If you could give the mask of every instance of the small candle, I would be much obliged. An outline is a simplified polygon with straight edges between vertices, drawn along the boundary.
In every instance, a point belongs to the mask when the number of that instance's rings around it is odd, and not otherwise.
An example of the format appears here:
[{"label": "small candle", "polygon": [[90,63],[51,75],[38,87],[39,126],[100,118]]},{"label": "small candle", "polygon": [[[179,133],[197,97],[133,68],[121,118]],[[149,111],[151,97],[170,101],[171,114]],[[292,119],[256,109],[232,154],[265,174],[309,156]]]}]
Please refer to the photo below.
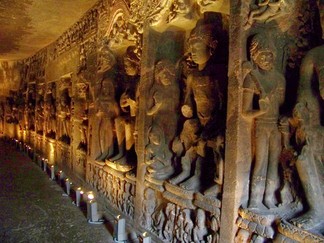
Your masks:
[{"label": "small candle", "polygon": [[64,173],[61,169],[59,172],[59,179],[60,181],[64,179]]},{"label": "small candle", "polygon": [[127,240],[126,227],[126,222],[125,218],[122,218],[121,215],[118,215],[116,219],[115,226],[114,234],[114,238],[118,241],[125,241]]},{"label": "small candle", "polygon": [[51,165],[51,179],[54,180],[55,180],[55,169],[54,165]]},{"label": "small candle", "polygon": [[87,203],[87,217],[90,222],[98,222],[99,220],[99,216],[97,211],[98,205],[97,207],[97,202],[94,200],[89,200]]},{"label": "small candle", "polygon": [[47,167],[48,159],[44,159],[43,162],[43,171],[46,172]]},{"label": "small candle", "polygon": [[144,232],[141,237],[141,241],[139,242],[146,243],[151,243],[151,238],[152,237],[148,236],[147,232]]},{"label": "small candle", "polygon": [[67,195],[70,195],[70,187],[71,185],[69,180],[68,177],[65,181],[66,191]]},{"label": "small candle", "polygon": [[83,190],[82,192],[81,187],[79,187],[78,189],[77,187],[76,194],[76,206],[79,207],[80,206],[81,196],[83,194]]}]

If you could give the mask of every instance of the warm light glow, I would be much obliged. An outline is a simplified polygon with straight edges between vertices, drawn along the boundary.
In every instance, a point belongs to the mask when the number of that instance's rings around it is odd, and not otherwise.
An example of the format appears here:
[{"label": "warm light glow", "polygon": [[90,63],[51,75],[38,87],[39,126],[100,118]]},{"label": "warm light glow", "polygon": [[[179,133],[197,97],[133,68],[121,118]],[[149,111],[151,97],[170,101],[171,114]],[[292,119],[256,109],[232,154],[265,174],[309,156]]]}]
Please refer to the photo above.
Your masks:
[{"label": "warm light glow", "polygon": [[84,191],[81,190],[80,193],[81,195],[84,194]]},{"label": "warm light glow", "polygon": [[146,237],[148,235],[147,232],[144,232],[143,235],[143,237]]},{"label": "warm light glow", "polygon": [[117,215],[117,219],[118,221],[121,217],[121,215]]},{"label": "warm light glow", "polygon": [[88,193],[88,198],[90,201],[94,199],[94,194],[91,192]]}]

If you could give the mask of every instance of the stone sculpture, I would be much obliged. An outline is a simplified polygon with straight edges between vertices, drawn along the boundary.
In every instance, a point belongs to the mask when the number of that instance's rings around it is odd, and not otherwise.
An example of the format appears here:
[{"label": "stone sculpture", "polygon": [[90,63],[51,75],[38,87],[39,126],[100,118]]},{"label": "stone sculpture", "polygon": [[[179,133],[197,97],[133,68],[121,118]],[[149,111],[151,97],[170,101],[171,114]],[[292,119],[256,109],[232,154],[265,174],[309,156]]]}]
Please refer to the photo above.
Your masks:
[{"label": "stone sculpture", "polygon": [[145,149],[145,155],[146,157],[145,162],[148,166],[145,178],[150,181],[154,180],[164,180],[170,177],[174,173],[174,169],[172,165],[172,154],[167,145],[165,141],[165,136],[163,130],[158,126],[153,123],[148,132],[149,142]]},{"label": "stone sculpture", "polygon": [[207,235],[208,231],[206,225],[206,216],[205,212],[201,209],[197,209],[196,219],[195,223],[195,227],[193,229],[193,241],[198,243],[203,242],[205,242]]},{"label": "stone sculpture", "polygon": [[71,98],[69,95],[68,89],[64,89],[61,93],[60,99],[58,107],[59,107],[58,118],[59,139],[59,140],[68,144],[70,144],[71,134],[71,123],[70,118],[71,120]]},{"label": "stone sculpture", "polygon": [[56,130],[56,110],[54,92],[54,84],[49,84],[52,86],[47,89],[46,96],[44,111],[45,121],[45,132],[46,136],[51,138],[55,138]]},{"label": "stone sculpture", "polygon": [[[191,129],[192,138],[198,136],[195,142],[195,146],[188,150],[187,158],[183,158],[183,162],[187,164],[182,170],[187,172],[181,174],[170,183],[176,183],[183,181],[180,186],[187,190],[198,190],[202,187],[200,175],[206,160],[206,149],[210,149],[208,141],[212,140],[218,135],[224,132],[225,121],[224,88],[226,80],[222,79],[220,75],[214,72],[212,66],[214,53],[218,42],[215,35],[215,30],[213,25],[200,21],[192,31],[188,40],[188,42],[193,62],[198,66],[188,74],[186,81],[186,88],[184,96],[184,103],[181,108],[182,113],[186,119],[198,119],[198,125],[194,125]],[[196,163],[194,175],[188,179],[187,175],[190,170],[188,164],[194,162]],[[196,132],[200,129],[199,133]]]},{"label": "stone sculpture", "polygon": [[[275,56],[275,51],[270,39],[261,34],[256,34],[251,41],[250,51],[253,68],[245,77],[243,85],[243,100],[242,115],[247,119],[254,122],[255,145],[254,165],[251,174],[249,208],[261,210],[275,208],[278,202],[275,193],[279,188],[279,179],[278,170],[279,158],[282,146],[281,141],[281,133],[278,126],[280,113],[279,108],[284,103],[285,95],[285,79],[282,74],[276,71],[274,64]],[[253,98],[258,97],[258,107],[253,107]]]},{"label": "stone sculpture", "polygon": [[260,1],[257,5],[257,8],[251,10],[249,14],[247,23],[246,23],[245,27],[248,28],[256,21],[263,22],[267,23],[271,21],[289,14],[292,8],[293,1],[289,0],[277,0],[275,1],[268,0],[264,1]]},{"label": "stone sculpture", "polygon": [[96,101],[96,115],[98,118],[97,127],[98,125],[98,137],[99,143],[100,153],[95,160],[99,162],[104,162],[108,158],[113,155],[114,151],[113,146],[113,132],[114,120],[119,114],[119,108],[117,103],[115,99],[115,87],[114,83],[115,73],[114,65],[117,63],[113,54],[107,47],[103,47],[101,50],[98,62],[99,65],[98,70],[99,85],[98,89],[98,93]]},{"label": "stone sculpture", "polygon": [[135,51],[136,47],[135,46],[131,46],[127,48],[125,56],[123,57],[124,67],[127,76],[125,79],[126,84],[124,85],[123,92],[120,98],[120,103],[121,115],[115,119],[115,126],[117,138],[118,148],[118,152],[106,161],[107,165],[119,171],[127,172],[135,167],[136,160],[132,160],[131,156],[126,156],[133,147],[135,143],[135,138],[134,134],[136,129],[136,119],[138,107],[138,95],[137,84],[139,80],[139,72],[140,60],[134,51]]},{"label": "stone sculpture", "polygon": [[163,235],[165,239],[166,240],[170,242],[171,242],[172,238],[173,238],[173,234],[174,226],[176,215],[176,207],[174,204],[170,203],[168,203],[165,209],[165,213],[167,220],[167,221],[164,226],[163,231]]},{"label": "stone sculpture", "polygon": [[160,61],[156,64],[154,74],[155,80],[153,86],[150,91],[152,95],[152,106],[148,108],[147,115],[152,117],[153,123],[155,124],[163,130],[165,135],[165,142],[168,146],[175,136],[177,127],[178,117],[177,112],[178,114],[179,98],[180,94],[179,87],[177,81],[176,71],[174,65],[168,60],[165,59]]},{"label": "stone sculpture", "polygon": [[[291,220],[293,224],[303,229],[321,232],[324,228],[324,196],[323,192],[324,182],[324,159],[323,155],[324,145],[324,128],[321,124],[320,114],[324,107],[324,44],[309,51],[303,60],[300,71],[299,103],[295,106],[294,113],[294,117],[298,122],[298,126],[296,132],[296,136],[297,144],[301,147],[301,151],[296,163],[297,171],[303,187],[308,206],[308,210],[300,216]],[[314,80],[318,85],[313,84]],[[318,90],[314,88],[318,86]]]},{"label": "stone sculpture", "polygon": [[144,193],[143,210],[142,226],[150,230],[152,229],[152,216],[155,210],[156,206],[156,202],[155,193],[153,189],[147,188]]}]

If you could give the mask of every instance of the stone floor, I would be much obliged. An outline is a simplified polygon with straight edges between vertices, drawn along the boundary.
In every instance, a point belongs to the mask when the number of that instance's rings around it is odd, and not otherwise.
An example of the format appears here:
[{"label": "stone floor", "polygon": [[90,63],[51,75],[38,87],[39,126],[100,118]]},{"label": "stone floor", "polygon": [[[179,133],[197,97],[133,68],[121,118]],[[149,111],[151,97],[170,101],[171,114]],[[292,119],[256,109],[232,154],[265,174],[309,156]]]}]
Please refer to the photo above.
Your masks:
[{"label": "stone floor", "polygon": [[[28,157],[21,152],[17,151],[14,146],[0,138],[0,242],[56,242],[113,242],[113,223],[114,216],[104,211],[104,215],[107,220],[104,224],[98,225],[94,225],[87,223],[86,214],[86,207],[80,208],[73,205],[71,197],[64,195],[64,190],[57,182],[49,179],[48,175]],[[137,240],[133,240],[130,242],[137,242]],[[129,233],[132,230],[128,229]]]}]

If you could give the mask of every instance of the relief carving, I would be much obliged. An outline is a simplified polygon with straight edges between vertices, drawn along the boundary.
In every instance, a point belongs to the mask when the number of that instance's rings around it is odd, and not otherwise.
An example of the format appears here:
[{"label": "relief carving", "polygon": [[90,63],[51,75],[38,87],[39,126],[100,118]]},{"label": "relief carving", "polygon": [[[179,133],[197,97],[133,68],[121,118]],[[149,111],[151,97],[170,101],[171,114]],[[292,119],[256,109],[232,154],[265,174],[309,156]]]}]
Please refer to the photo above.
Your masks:
[{"label": "relief carving", "polygon": [[43,135],[44,127],[44,93],[45,91],[43,85],[37,87],[38,91],[37,90],[36,107],[36,112],[35,110],[36,116],[36,122],[35,120],[36,131],[38,134]]},{"label": "relief carving", "polygon": [[119,103],[121,112],[119,117],[114,120],[115,124],[116,133],[118,148],[118,152],[111,157],[107,158],[106,165],[116,170],[120,171],[125,172],[129,171],[135,167],[136,163],[136,158],[134,159],[136,135],[135,136],[136,128],[136,118],[138,114],[138,82],[140,77],[139,74],[140,60],[134,51],[136,50],[136,46],[129,46],[123,58],[123,62],[126,75],[122,89],[122,93],[120,97]]},{"label": "relief carving", "polygon": [[56,86],[54,82],[52,83],[48,83],[47,86],[48,86],[46,92],[44,109],[45,123],[45,135],[50,138],[55,139],[56,131],[56,103],[55,99],[56,93]]},{"label": "relief carving", "polygon": [[[324,159],[323,155],[324,145],[324,128],[321,123],[322,119],[321,115],[324,108],[323,104],[324,96],[324,54],[324,46],[319,46],[309,51],[303,60],[300,71],[300,83],[298,101],[294,109],[293,118],[297,120],[296,139],[300,151],[296,163],[297,171],[303,187],[308,209],[300,216],[292,219],[291,222],[298,227],[305,230],[309,230],[313,232],[321,232],[324,228],[323,213],[324,201],[323,193],[324,177],[324,170],[323,165]],[[311,83],[315,81],[317,85]]]},{"label": "relief carving", "polygon": [[71,141],[71,119],[73,108],[72,109],[71,94],[71,88],[72,84],[71,81],[71,77],[63,77],[59,80],[58,85],[58,90],[59,88],[58,96],[57,101],[58,99],[57,110],[57,131],[56,131],[58,138],[58,140],[63,142],[69,145]]},{"label": "relief carving", "polygon": [[114,120],[119,114],[119,108],[117,103],[115,99],[115,86],[114,79],[116,75],[115,70],[116,59],[111,51],[106,47],[102,47],[98,59],[98,80],[96,94],[96,116],[98,117],[97,124],[98,130],[97,130],[99,145],[99,154],[96,158],[96,161],[103,162],[110,157],[113,156],[114,151],[113,147],[114,147],[113,141],[114,137],[112,132],[114,124]]},{"label": "relief carving", "polygon": [[290,0],[278,0],[274,1],[270,0],[265,0],[267,1],[258,1],[257,5],[252,5],[251,9],[248,16],[248,20],[246,24],[245,23],[245,28],[250,28],[254,22],[268,23],[279,18],[286,16],[291,13],[292,10],[294,6],[294,1]]},{"label": "relief carving", "polygon": [[[184,190],[197,191],[208,188],[207,184],[201,180],[201,172],[205,170],[210,162],[222,169],[223,155],[219,145],[214,141],[223,140],[225,123],[225,95],[226,79],[220,74],[225,69],[219,66],[218,73],[214,72],[212,67],[214,58],[213,55],[217,46],[218,41],[215,35],[216,31],[212,24],[204,23],[204,21],[199,21],[196,26],[192,31],[188,40],[188,43],[192,60],[196,66],[189,70],[185,82],[184,102],[181,108],[182,115],[189,120],[184,121],[183,130],[180,135],[180,144],[177,137],[173,143],[173,151],[177,154],[185,154],[181,159],[182,169],[181,173],[169,181],[173,184],[179,184]],[[194,166],[195,170],[193,176],[190,172]]]},{"label": "relief carving", "polygon": [[[249,206],[250,209],[256,209],[261,211],[278,207],[278,200],[276,196],[276,192],[279,188],[280,184],[278,171],[279,159],[282,147],[281,140],[282,134],[280,130],[280,115],[279,108],[284,102],[286,85],[284,76],[275,69],[274,65],[274,61],[276,53],[273,45],[268,38],[260,34],[256,34],[251,41],[250,51],[253,68],[245,77],[243,85],[243,101],[242,114],[246,119],[250,119],[254,124],[255,144],[254,165],[251,171],[250,193]],[[258,106],[254,106],[255,97],[257,97]]]}]

